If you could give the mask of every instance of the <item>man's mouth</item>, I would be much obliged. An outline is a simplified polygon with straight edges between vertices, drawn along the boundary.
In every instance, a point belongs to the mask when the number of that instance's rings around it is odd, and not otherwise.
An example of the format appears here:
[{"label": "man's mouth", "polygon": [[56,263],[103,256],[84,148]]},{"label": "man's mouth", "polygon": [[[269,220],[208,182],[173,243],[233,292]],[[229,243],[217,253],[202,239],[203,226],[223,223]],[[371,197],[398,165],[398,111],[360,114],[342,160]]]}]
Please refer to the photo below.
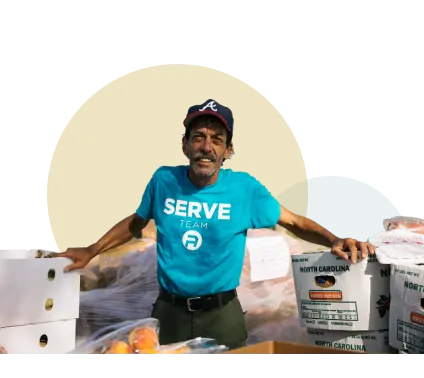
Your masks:
[{"label": "man's mouth", "polygon": [[211,157],[197,157],[199,158],[195,158],[195,160],[197,163],[206,164],[214,163],[215,161],[215,159]]}]

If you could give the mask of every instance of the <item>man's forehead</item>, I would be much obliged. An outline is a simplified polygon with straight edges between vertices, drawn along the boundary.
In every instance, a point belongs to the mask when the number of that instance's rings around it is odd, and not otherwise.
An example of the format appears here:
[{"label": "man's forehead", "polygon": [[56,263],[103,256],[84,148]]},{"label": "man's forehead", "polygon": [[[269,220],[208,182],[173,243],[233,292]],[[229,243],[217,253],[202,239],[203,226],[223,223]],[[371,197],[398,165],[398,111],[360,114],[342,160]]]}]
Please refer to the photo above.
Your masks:
[{"label": "man's forehead", "polygon": [[224,125],[218,120],[212,122],[210,122],[206,124],[202,122],[196,123],[194,121],[191,127],[192,132],[203,132],[208,131],[213,133],[217,135],[223,135],[226,133],[226,129]]}]

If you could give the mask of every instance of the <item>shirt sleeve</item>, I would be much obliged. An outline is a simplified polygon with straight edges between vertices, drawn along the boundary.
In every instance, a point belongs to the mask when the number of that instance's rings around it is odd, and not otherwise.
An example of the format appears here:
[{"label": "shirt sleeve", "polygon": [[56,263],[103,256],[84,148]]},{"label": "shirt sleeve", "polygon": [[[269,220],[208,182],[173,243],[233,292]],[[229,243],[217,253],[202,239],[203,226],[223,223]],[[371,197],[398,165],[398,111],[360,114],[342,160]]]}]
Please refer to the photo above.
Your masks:
[{"label": "shirt sleeve", "polygon": [[260,182],[253,178],[253,194],[251,204],[251,217],[250,215],[251,228],[255,229],[262,228],[272,228],[277,224],[280,217],[281,211],[281,207],[279,203],[271,194]]},{"label": "shirt sleeve", "polygon": [[145,190],[140,204],[136,211],[136,214],[140,216],[142,218],[146,220],[149,220],[153,218],[153,211],[154,193],[154,189],[156,178],[156,171],[155,173],[150,180]]}]

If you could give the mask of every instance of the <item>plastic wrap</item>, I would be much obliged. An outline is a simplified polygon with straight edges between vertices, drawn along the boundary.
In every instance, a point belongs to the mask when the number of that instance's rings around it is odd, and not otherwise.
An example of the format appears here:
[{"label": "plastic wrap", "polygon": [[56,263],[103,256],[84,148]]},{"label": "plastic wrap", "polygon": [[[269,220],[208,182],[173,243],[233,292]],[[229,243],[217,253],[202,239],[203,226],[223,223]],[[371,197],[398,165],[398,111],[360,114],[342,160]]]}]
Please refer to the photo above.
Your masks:
[{"label": "plastic wrap", "polygon": [[383,224],[385,231],[400,230],[405,230],[416,233],[420,234],[424,234],[424,220],[419,218],[403,216],[398,216],[390,218],[383,220]]},{"label": "plastic wrap", "polygon": [[141,320],[133,321],[118,322],[112,325],[106,326],[101,328],[92,334],[86,341],[82,343],[74,350],[68,353],[89,354],[123,354],[146,353],[152,350],[156,350],[159,345],[158,337],[159,327],[159,322],[155,319],[146,318]]},{"label": "plastic wrap", "polygon": [[94,333],[91,337],[67,354],[201,354],[222,352],[228,349],[226,346],[220,345],[213,339],[199,338],[169,345],[160,345],[159,340],[159,335],[160,325],[158,320],[151,318],[141,319],[141,320],[121,322],[101,329]]},{"label": "plastic wrap", "polygon": [[368,239],[370,243],[377,247],[376,252],[376,257],[381,264],[424,264],[424,220],[418,218],[398,216],[383,220],[384,230]]},{"label": "plastic wrap", "polygon": [[131,252],[122,257],[118,257],[110,258],[110,266],[119,265],[119,269],[113,270],[115,274],[113,280],[110,276],[111,283],[107,287],[81,292],[80,297],[80,315],[77,321],[77,338],[85,338],[103,327],[119,322],[130,320],[142,319],[150,317],[153,305],[159,292],[159,287],[156,278],[156,247],[152,245],[141,252],[137,251]]},{"label": "plastic wrap", "polygon": [[[249,248],[246,247],[244,264],[239,288],[237,289],[239,298],[243,308],[246,312],[245,317],[248,334],[248,338],[247,343],[250,345],[269,340],[288,342],[307,343],[306,329],[300,327],[294,282],[291,269],[291,260],[289,255],[290,263],[290,268],[286,276],[274,279],[257,282],[252,282],[250,274]],[[265,229],[248,230],[248,238],[283,237],[289,248],[290,254],[302,253],[302,247],[300,241],[283,231],[279,232]]]},{"label": "plastic wrap", "polygon": [[424,220],[412,217],[396,216],[396,217],[385,219],[383,221],[384,230],[377,234],[369,238],[369,241],[376,246],[391,244],[413,244],[424,245]]},{"label": "plastic wrap", "polygon": [[[123,255],[117,254],[109,259],[108,263],[102,266],[102,273],[108,276],[109,282],[107,287],[96,289],[81,293],[80,308],[80,318],[77,323],[77,337],[82,340],[103,327],[122,321],[147,318],[151,316],[152,307],[159,291],[156,274],[156,244],[152,243],[142,250],[137,248]],[[240,284],[237,289],[240,301],[245,313],[245,317],[248,333],[247,343],[251,344],[272,339],[278,341],[306,342],[306,330],[300,326],[293,278],[290,269],[287,276],[276,279],[258,282],[252,282],[250,276],[249,251],[246,247],[244,264]],[[289,246],[290,254],[303,252],[298,240],[287,234],[270,230],[249,230],[247,238],[257,238],[277,236],[282,236]]]}]

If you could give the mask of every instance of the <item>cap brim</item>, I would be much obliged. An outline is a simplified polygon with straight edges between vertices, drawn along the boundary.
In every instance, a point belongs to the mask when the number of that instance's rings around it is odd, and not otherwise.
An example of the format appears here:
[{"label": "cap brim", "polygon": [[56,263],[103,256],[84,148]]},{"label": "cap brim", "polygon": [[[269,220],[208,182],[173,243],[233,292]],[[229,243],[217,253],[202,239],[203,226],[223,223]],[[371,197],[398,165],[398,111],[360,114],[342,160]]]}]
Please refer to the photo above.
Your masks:
[{"label": "cap brim", "polygon": [[214,116],[223,122],[230,134],[231,132],[230,128],[226,120],[220,115],[211,110],[206,110],[204,111],[198,111],[191,114],[187,116],[183,122],[183,123],[186,128],[189,127],[193,120],[200,116],[205,115],[210,115]]}]

